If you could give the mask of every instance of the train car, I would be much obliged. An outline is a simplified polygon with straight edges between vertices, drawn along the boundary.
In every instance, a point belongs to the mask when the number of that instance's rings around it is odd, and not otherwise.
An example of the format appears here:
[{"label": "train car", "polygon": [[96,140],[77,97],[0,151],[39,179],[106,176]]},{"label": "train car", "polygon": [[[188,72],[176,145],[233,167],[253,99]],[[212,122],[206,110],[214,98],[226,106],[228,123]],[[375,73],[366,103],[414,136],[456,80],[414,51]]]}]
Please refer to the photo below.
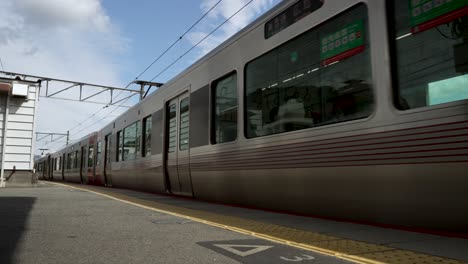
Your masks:
[{"label": "train car", "polygon": [[95,179],[95,168],[94,166],[97,133],[96,132],[84,137],[76,142],[72,143],[61,150],[62,156],[64,160],[63,180],[70,182],[80,183],[95,184],[100,182]]},{"label": "train car", "polygon": [[468,232],[468,135],[468,62],[463,55],[468,53],[467,7],[462,0],[446,1],[432,11],[418,1],[352,0],[298,0],[284,1],[218,47],[97,133],[97,139],[105,149],[95,157],[101,161],[96,167],[106,185],[156,192],[166,192],[210,201],[369,223],[456,232]]},{"label": "train car", "polygon": [[62,161],[61,152],[57,151],[59,152],[57,152],[50,154],[51,159],[50,160],[50,170],[51,180],[58,181],[64,180],[63,179],[62,169],[61,167]]},{"label": "train car", "polygon": [[35,160],[35,169],[38,179],[43,180],[49,180],[48,169],[49,164],[48,161],[48,155],[47,155]]}]

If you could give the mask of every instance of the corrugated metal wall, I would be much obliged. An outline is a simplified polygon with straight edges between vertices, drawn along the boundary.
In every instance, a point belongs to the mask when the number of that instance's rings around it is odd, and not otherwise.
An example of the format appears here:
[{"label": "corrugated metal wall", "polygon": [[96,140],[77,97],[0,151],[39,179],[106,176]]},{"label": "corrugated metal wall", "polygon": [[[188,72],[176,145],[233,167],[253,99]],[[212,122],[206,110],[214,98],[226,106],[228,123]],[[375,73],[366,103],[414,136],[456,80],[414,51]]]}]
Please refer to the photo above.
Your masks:
[{"label": "corrugated metal wall", "polygon": [[[32,155],[34,144],[35,111],[37,101],[36,99],[38,87],[30,86],[28,99],[10,97],[8,113],[7,136],[5,140],[4,135],[6,96],[2,96],[0,100],[0,153],[3,148],[4,141],[6,143],[5,154],[5,163],[4,161],[5,170],[12,170],[14,165],[17,170],[32,170],[33,164],[33,155]],[[2,155],[0,154],[0,163]]]}]

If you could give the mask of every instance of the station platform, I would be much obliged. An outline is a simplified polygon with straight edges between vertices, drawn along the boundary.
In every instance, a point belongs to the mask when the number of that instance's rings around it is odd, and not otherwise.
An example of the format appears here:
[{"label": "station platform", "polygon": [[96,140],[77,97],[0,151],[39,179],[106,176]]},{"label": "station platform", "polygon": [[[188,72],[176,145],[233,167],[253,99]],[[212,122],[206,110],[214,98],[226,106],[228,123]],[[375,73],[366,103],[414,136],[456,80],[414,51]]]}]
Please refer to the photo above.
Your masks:
[{"label": "station platform", "polygon": [[[161,243],[161,248],[171,248],[180,259],[164,259],[175,253],[158,250],[166,256],[156,260],[138,262],[132,256],[131,263],[288,263],[292,262],[333,263],[468,263],[468,239],[441,236],[349,223],[251,209],[203,202],[196,200],[172,196],[152,194],[120,189],[65,183],[42,183],[48,190],[47,195],[57,191],[56,199],[64,195],[70,203],[67,207],[71,210],[81,212],[81,217],[90,217],[91,211],[98,216],[102,213],[106,224],[106,210],[117,206],[137,207],[141,210],[130,215],[134,217],[131,223],[119,215],[119,210],[112,212],[113,219],[107,218],[108,223],[101,227],[103,231],[116,229],[113,225],[129,225],[143,217],[158,225],[168,224],[167,229],[160,229],[157,234],[149,238],[144,236],[145,230],[143,225],[138,226],[138,230],[144,232],[140,239],[151,248]],[[55,199],[48,198],[49,205],[44,204],[43,216],[47,216],[48,210],[60,209]],[[19,256],[10,254],[9,260],[1,263],[27,263],[23,252]],[[88,238],[89,243],[102,241],[103,234],[97,234]],[[84,221],[79,215],[73,218],[73,225]],[[123,253],[127,256],[135,254],[124,249],[113,254]],[[194,244],[198,245],[192,251],[184,252],[183,248],[192,248]],[[200,223],[197,227],[185,225],[185,223]],[[71,201],[80,198],[85,200],[80,203]],[[81,263],[102,263],[95,260]],[[44,263],[52,263],[49,257],[43,257],[49,261]],[[60,218],[60,213],[50,215]],[[0,192],[0,204],[4,193]],[[42,263],[36,257],[34,263]],[[121,256],[118,260],[127,261]],[[74,198],[78,193],[82,197]],[[103,204],[95,203],[99,199]],[[62,227],[61,232],[68,232]],[[113,263],[120,263],[113,258]],[[213,234],[221,232],[218,237]]]}]

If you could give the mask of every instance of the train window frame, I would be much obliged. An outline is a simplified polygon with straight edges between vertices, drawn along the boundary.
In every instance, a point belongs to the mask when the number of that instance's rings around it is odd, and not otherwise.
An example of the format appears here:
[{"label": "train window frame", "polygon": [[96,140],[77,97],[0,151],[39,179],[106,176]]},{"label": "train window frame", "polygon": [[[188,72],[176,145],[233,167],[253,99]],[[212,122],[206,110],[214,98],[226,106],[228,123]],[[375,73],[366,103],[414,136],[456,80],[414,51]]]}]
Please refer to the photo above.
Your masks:
[{"label": "train window frame", "polygon": [[[254,140],[260,138],[279,136],[281,135],[293,133],[300,133],[306,131],[321,129],[357,123],[367,122],[374,116],[377,108],[377,95],[376,78],[373,67],[373,63],[372,50],[373,46],[371,42],[372,37],[371,32],[369,9],[367,2],[358,2],[350,7],[327,18],[327,19],[289,39],[259,55],[244,64],[243,69],[243,103],[242,107],[243,123],[243,130],[244,138],[248,140]],[[253,62],[272,53],[280,48],[284,47],[309,33],[309,32],[320,29],[324,25],[360,7],[365,7],[365,17],[359,20],[361,21],[365,19],[367,23],[363,25],[366,36],[364,42],[365,47],[368,53],[368,63],[366,67],[368,68],[369,86],[370,98],[368,110],[365,115],[361,117],[334,122],[324,122],[324,123],[305,128],[268,134],[249,137],[248,131],[249,127],[248,110],[248,91],[247,78],[248,66]],[[331,66],[337,62],[331,63],[325,66],[324,67],[321,61],[319,68],[324,68],[328,66]],[[315,72],[315,69],[310,71]]]},{"label": "train window frame", "polygon": [[[151,156],[151,150],[152,146],[151,141],[153,128],[152,130],[152,115],[147,115],[149,116],[144,117],[142,121],[142,133],[141,137],[142,141],[141,153],[142,157],[147,157]],[[148,132],[148,123],[150,128]]]},{"label": "train window frame", "polygon": [[102,141],[98,141],[97,143],[96,150],[96,166],[99,166],[101,163],[102,156],[101,158],[102,152]]},{"label": "train window frame", "polygon": [[116,147],[116,162],[119,162],[123,160],[123,136],[122,134],[123,130],[118,130],[116,134],[116,143],[115,141]]},{"label": "train window frame", "polygon": [[[226,74],[225,74],[218,78],[214,80],[210,83],[210,105],[211,103],[210,110],[210,141],[211,145],[231,144],[237,142],[239,138],[239,132],[238,134],[239,126],[239,116],[240,98],[239,94],[240,88],[238,83],[239,79],[239,72],[235,69]],[[233,76],[235,77],[236,103],[236,127],[235,138],[231,140],[227,141],[219,142],[216,141],[216,116],[217,118],[216,111],[216,99],[218,98],[216,94],[217,85],[228,78],[232,78]]]},{"label": "train window frame", "polygon": [[[140,152],[140,135],[139,131],[140,127],[140,122],[139,120],[129,125],[122,130],[124,132],[122,133],[123,143],[122,160],[124,161],[131,160],[135,160],[139,158],[141,153]],[[134,130],[134,137],[131,137],[135,139],[134,151],[133,155],[129,155],[129,154],[125,155],[125,150],[127,146],[129,146],[128,142],[125,141],[128,140],[128,139],[126,135],[127,131],[129,133],[133,132],[130,129]]]},{"label": "train window frame", "polygon": [[87,155],[88,153],[87,158],[87,168],[91,168],[94,167],[94,146],[95,145],[91,144],[88,146]]},{"label": "train window frame", "polygon": [[[187,97],[181,98],[180,102],[179,103],[179,115],[178,140],[178,151],[185,151],[189,149],[190,147],[189,143],[190,139],[190,99],[188,95]],[[187,116],[186,116],[188,119],[187,123],[189,124],[187,126],[183,128],[183,114],[187,113],[188,112]],[[181,104],[187,101],[187,105],[183,108]],[[184,133],[183,134],[182,129],[187,129],[188,131]],[[183,138],[182,135],[183,135],[186,134],[188,138]],[[188,141],[184,142],[183,141],[184,139]]]},{"label": "train window frame", "polygon": [[[396,3],[395,1],[385,0],[386,11],[387,31],[390,60],[390,67],[391,89],[392,96],[391,100],[393,108],[392,109],[397,113],[402,115],[426,112],[449,107],[464,105],[468,102],[468,98],[449,101],[441,103],[430,104],[426,102],[426,106],[420,106],[410,107],[406,100],[407,99],[400,100],[401,91],[400,82],[400,76],[398,72],[398,57],[397,44],[399,40],[409,37],[414,34],[412,32],[398,37],[396,26],[395,7]],[[435,81],[426,83],[427,87],[427,91],[426,98],[429,98],[429,84],[434,83],[438,81]],[[452,76],[450,78],[439,80],[442,81],[462,76],[466,76],[468,78],[467,74],[464,75]],[[437,29],[442,25],[435,27]],[[438,31],[441,35],[444,33]],[[433,28],[427,29],[432,30]]]}]

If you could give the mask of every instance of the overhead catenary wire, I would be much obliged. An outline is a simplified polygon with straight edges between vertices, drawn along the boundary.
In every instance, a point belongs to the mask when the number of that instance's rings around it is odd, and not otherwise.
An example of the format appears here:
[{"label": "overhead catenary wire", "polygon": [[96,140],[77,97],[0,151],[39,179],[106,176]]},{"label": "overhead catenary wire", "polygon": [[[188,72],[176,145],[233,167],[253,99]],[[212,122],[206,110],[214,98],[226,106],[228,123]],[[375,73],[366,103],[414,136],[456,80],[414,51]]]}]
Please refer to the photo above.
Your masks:
[{"label": "overhead catenary wire", "polygon": [[[219,0],[208,10],[194,23],[175,41],[144,69],[135,79],[136,80],[138,79],[145,73],[180,41],[197,25],[210,13],[214,10],[214,8],[220,4],[224,0]],[[82,129],[70,135],[70,136],[75,135],[85,130],[99,122],[107,118],[114,112],[134,95],[132,95],[124,100],[122,103],[104,117],[94,122]],[[71,131],[81,126],[93,117],[95,116],[109,106],[111,104],[108,104],[97,111],[81,122],[76,125],[67,131]],[[225,24],[225,23],[249,4],[254,0],[251,0],[239,10],[232,16],[225,21],[212,32],[208,36],[210,35],[220,27]],[[118,98],[120,94],[124,92],[122,89],[114,98]],[[201,43],[201,41],[198,43],[189,50],[190,51]],[[125,89],[129,87],[133,82],[132,80],[125,88]],[[184,55],[179,58],[179,61],[185,54]],[[51,142],[50,142],[45,145],[47,146]],[[202,41],[207,38],[206,36]],[[152,79],[153,81],[156,77]]]},{"label": "overhead catenary wire", "polygon": [[168,70],[170,68],[176,63],[190,52],[202,42],[215,32],[226,23],[240,12],[245,8],[251,3],[255,0],[251,0],[248,2],[243,6],[239,9],[232,15],[215,28],[203,38],[199,41],[183,54],[155,76],[149,81],[152,81]]},{"label": "overhead catenary wire", "polygon": [[190,27],[175,41],[163,52],[151,63],[134,79],[138,79],[145,73],[158,61],[171,49],[180,41],[182,40],[185,35],[189,33],[192,29],[212,11],[222,0],[220,0],[217,2],[206,12]]},{"label": "overhead catenary wire", "polygon": [[[224,0],[219,0],[193,24],[175,41],[162,53],[138,75],[135,79],[138,79],[145,73],[158,61],[169,51],[180,41],[197,25],[217,6]],[[87,118],[70,129],[68,130],[71,131],[87,122],[91,118],[95,116],[104,109],[108,107],[110,105],[108,104]],[[118,98],[124,91],[122,89],[114,98]],[[130,82],[125,88],[126,89],[134,82]],[[129,98],[125,100],[126,102]],[[83,128],[80,132],[84,130]]]}]

